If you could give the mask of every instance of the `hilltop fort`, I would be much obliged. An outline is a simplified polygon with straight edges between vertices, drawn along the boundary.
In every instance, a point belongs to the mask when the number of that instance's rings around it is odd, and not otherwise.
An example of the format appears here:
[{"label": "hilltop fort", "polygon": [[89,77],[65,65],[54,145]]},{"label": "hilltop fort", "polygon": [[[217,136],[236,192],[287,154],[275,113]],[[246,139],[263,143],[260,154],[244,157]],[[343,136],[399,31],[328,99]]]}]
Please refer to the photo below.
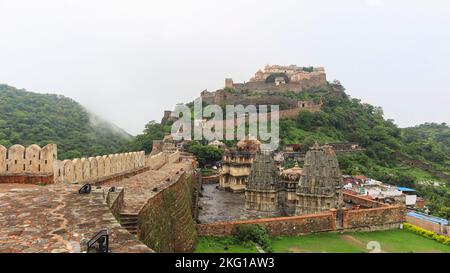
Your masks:
[{"label": "hilltop fort", "polygon": [[[302,100],[295,99],[286,95],[290,92],[298,93],[315,88],[319,88],[328,84],[324,67],[301,67],[294,65],[285,66],[275,65],[266,65],[265,68],[259,70],[252,76],[248,82],[240,83],[234,83],[233,79],[229,78],[225,78],[225,87],[212,92],[205,90],[200,93],[200,97],[204,103],[208,104],[227,105],[279,105],[280,109],[279,114],[280,118],[296,118],[299,112],[303,110],[314,112],[320,111],[323,105],[322,101]],[[166,109],[161,122],[162,124],[175,120],[171,116],[172,111]]]},{"label": "hilltop fort", "polygon": [[[285,97],[277,96],[290,91],[298,93],[314,87],[319,87],[327,84],[326,74],[324,68],[320,67],[299,67],[295,65],[286,66],[272,65],[267,65],[264,69],[258,70],[248,82],[240,83],[234,83],[233,79],[229,78],[225,79],[225,88],[212,92],[206,90],[201,93],[201,97],[203,101],[209,104],[231,104],[235,103],[250,104],[261,104],[269,101],[273,103],[284,104],[294,106],[298,103]],[[271,96],[270,101],[267,96]],[[243,95],[248,98],[242,98]]]},{"label": "hilltop fort", "polygon": [[311,87],[322,85],[327,83],[325,71],[323,67],[301,67],[294,65],[285,66],[275,65],[266,65],[264,69],[259,69],[251,79],[246,83],[234,83],[231,78],[225,79],[225,87],[234,89],[240,91],[246,90],[271,91],[290,91],[299,92]]}]

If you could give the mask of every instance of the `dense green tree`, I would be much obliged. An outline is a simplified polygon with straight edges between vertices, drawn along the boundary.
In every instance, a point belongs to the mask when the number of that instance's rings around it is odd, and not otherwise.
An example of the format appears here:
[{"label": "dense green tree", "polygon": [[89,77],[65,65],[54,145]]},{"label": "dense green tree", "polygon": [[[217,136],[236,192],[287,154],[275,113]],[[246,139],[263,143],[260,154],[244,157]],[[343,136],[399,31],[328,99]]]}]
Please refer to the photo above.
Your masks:
[{"label": "dense green tree", "polygon": [[0,85],[0,144],[8,147],[14,144],[21,144],[26,146],[34,143],[43,146],[50,143],[58,144],[58,158],[63,159],[84,156],[94,156],[124,151],[132,136],[121,129],[101,119],[90,113],[79,104],[71,99],[58,95],[32,93],[5,85]]},{"label": "dense green tree", "polygon": [[150,122],[146,124],[143,133],[138,135],[129,143],[131,150],[136,150],[140,151],[144,150],[146,153],[150,153],[152,149],[152,145],[154,140],[161,140],[164,138],[165,134],[166,127],[154,121],[150,121]]},{"label": "dense green tree", "polygon": [[191,141],[184,146],[185,150],[195,155],[196,156],[199,163],[200,167],[204,167],[207,164],[213,164],[221,160],[223,153],[223,151],[213,146],[206,145],[202,145],[202,144],[196,141]]}]

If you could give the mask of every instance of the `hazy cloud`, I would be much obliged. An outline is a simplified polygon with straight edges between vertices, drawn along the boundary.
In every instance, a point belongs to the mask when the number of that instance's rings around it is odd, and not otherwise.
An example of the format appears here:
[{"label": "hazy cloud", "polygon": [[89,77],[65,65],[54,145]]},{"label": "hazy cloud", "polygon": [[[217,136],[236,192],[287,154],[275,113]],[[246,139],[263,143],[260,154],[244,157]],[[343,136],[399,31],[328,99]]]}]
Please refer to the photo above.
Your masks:
[{"label": "hazy cloud", "polygon": [[139,133],[150,119],[160,120],[164,109],[172,109],[176,103],[191,101],[204,89],[213,90],[223,87],[225,77],[232,77],[236,82],[248,80],[256,70],[267,64],[289,64],[325,66],[329,80],[339,79],[353,97],[384,108],[386,117],[395,119],[400,126],[409,126],[427,121],[450,122],[450,102],[448,78],[450,74],[450,29],[450,5],[449,1],[357,0],[331,1],[288,1],[240,0],[215,1],[73,0],[42,0],[38,1],[12,0],[0,0],[0,82],[29,90],[62,94],[77,100],[92,111],[134,134]]}]

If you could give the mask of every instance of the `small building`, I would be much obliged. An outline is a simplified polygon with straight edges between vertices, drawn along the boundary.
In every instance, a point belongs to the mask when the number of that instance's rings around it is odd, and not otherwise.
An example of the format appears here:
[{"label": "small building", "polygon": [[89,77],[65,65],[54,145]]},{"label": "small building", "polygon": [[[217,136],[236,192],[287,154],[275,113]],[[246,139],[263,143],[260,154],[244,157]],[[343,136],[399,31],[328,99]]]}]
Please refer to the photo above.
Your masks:
[{"label": "small building", "polygon": [[402,192],[405,196],[405,202],[406,206],[415,206],[417,201],[417,195],[416,190],[410,188],[404,187],[397,187],[398,190]]},{"label": "small building", "polygon": [[209,142],[208,145],[211,146],[215,147],[219,149],[226,149],[227,147],[224,143],[218,140],[216,140]]},{"label": "small building", "polygon": [[222,164],[219,171],[220,175],[219,182],[219,188],[233,192],[244,192],[246,187],[247,179],[250,173],[251,167],[256,154],[260,149],[261,143],[255,137],[246,137],[237,143],[236,149],[225,150],[222,160]]}]

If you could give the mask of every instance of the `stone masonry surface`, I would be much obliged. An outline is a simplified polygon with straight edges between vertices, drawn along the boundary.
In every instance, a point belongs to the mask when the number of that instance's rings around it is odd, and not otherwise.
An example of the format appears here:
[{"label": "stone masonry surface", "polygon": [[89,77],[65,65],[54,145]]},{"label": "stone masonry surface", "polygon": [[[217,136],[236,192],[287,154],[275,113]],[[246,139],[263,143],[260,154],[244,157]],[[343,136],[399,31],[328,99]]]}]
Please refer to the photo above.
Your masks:
[{"label": "stone masonry surface", "polygon": [[[142,207],[146,204],[148,200],[154,196],[160,191],[173,183],[172,177],[176,176],[176,172],[182,172],[179,170],[189,170],[193,163],[186,161],[178,162],[165,164],[164,166],[157,170],[152,170],[118,181],[113,181],[102,184],[109,187],[113,186],[118,187],[124,187],[125,191],[123,213],[138,213]],[[166,179],[172,179],[169,181]]]},{"label": "stone masonry surface", "polygon": [[53,253],[62,252],[78,252],[86,251],[86,242],[99,231],[106,228],[110,235],[109,243],[111,252],[153,252],[152,250],[140,242],[117,222],[106,203],[104,189],[95,189],[89,194],[78,194],[79,185],[58,184],[47,186],[42,186],[18,184],[0,184],[0,191],[0,248],[0,252],[49,252]]}]

